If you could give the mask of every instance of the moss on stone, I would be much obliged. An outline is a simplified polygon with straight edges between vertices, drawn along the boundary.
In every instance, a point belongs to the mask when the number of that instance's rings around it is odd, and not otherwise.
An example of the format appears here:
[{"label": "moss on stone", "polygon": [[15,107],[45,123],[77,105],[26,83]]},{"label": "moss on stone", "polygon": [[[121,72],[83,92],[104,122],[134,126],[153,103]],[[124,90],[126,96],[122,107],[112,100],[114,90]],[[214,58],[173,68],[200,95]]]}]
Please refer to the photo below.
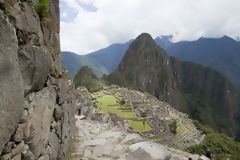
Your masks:
[{"label": "moss on stone", "polygon": [[25,1],[30,7],[34,9],[35,7],[32,1],[33,0],[25,0]]}]

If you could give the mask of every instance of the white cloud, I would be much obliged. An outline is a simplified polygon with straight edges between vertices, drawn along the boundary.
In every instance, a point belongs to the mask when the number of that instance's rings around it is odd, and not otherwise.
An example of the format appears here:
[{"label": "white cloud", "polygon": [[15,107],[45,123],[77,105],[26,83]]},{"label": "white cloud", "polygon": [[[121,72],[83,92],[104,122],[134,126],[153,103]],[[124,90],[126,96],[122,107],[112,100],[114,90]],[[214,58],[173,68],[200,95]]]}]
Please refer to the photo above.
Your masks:
[{"label": "white cloud", "polygon": [[91,4],[96,0],[76,0],[79,2],[85,4]]},{"label": "white cloud", "polygon": [[65,12],[63,12],[62,15],[63,18],[65,18],[69,15]]},{"label": "white cloud", "polygon": [[[149,32],[154,38],[160,35],[165,35],[172,34],[175,41],[184,40],[194,40],[200,37],[219,37],[223,35],[227,35],[236,38],[240,32],[240,0],[199,0],[119,0],[62,0],[70,7],[78,11],[78,14],[72,22],[61,22],[61,40],[62,50],[72,51],[80,54],[84,54],[107,46],[113,43],[124,42],[134,38],[142,32]],[[89,12],[83,8],[78,2],[90,4],[97,8],[96,12]]]}]

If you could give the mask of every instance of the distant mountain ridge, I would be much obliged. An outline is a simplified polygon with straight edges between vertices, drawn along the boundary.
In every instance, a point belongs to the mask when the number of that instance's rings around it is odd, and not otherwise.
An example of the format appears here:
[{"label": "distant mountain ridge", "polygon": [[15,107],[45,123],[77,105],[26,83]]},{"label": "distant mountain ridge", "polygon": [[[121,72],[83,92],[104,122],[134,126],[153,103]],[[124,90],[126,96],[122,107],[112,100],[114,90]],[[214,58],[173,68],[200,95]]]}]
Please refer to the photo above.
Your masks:
[{"label": "distant mountain ridge", "polygon": [[84,66],[89,66],[95,74],[99,77],[100,77],[104,74],[108,74],[116,70],[124,54],[129,46],[131,42],[131,40],[127,42],[122,44],[113,44],[106,48],[98,50],[94,52],[84,55],[79,55],[75,53],[71,52],[62,52],[62,56],[64,65],[67,70],[69,70],[69,72],[72,78],[74,78],[74,77],[80,68]]},{"label": "distant mountain ridge", "polygon": [[[186,61],[190,61],[196,63],[205,65],[213,68],[221,72],[230,79],[235,86],[240,89],[240,62],[239,64],[240,56],[240,42],[224,35],[222,38],[201,38],[195,41],[182,41],[174,43],[169,40],[173,37],[171,36],[161,36],[157,38],[156,37],[155,42],[166,51],[168,55],[177,57],[181,60]],[[86,65],[90,67],[97,76],[100,77],[104,74],[108,74],[117,69],[117,68],[131,41],[121,44],[113,44],[108,47],[91,53],[86,55],[80,55],[70,52],[62,52],[63,62],[65,67],[69,72],[73,79],[74,76],[80,68]]]},{"label": "distant mountain ridge", "polygon": [[240,88],[240,62],[239,64],[240,56],[240,43],[231,38],[227,36],[224,36],[220,38],[201,38],[195,41],[183,41],[174,43],[170,41],[171,36],[163,36],[160,38],[155,38],[155,42],[165,50],[169,55],[174,56],[184,61],[189,61],[207,66],[211,67],[221,72],[231,80],[236,87]]},{"label": "distant mountain ridge", "polygon": [[143,92],[145,91],[155,96],[161,100],[166,101],[178,109],[189,114],[192,118],[228,134],[229,135],[238,135],[240,130],[239,126],[240,112],[240,94],[234,87],[222,74],[211,68],[189,62],[180,62],[177,58],[169,56],[165,53],[165,51],[156,44],[149,34],[144,33],[137,37],[131,44],[119,65],[118,69],[108,76],[104,76],[104,80],[110,84],[117,84],[121,86],[129,87]]}]

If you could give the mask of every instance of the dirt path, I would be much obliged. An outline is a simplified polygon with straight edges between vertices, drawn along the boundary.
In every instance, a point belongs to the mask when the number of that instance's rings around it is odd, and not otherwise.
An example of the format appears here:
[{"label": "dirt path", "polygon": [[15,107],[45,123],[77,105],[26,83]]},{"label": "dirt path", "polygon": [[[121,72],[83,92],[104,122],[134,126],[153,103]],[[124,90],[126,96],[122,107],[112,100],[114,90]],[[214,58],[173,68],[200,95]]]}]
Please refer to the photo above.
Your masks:
[{"label": "dirt path", "polygon": [[193,156],[187,153],[169,148],[159,144],[150,141],[146,141],[137,134],[132,134],[124,132],[119,128],[113,127],[109,124],[105,124],[94,121],[81,120],[76,116],[77,120],[76,125],[78,129],[77,134],[74,141],[75,150],[72,154],[73,160],[156,160],[163,159],[169,156],[169,160],[173,159],[182,160],[187,160],[187,156],[188,157],[192,156],[193,160],[200,156]]}]

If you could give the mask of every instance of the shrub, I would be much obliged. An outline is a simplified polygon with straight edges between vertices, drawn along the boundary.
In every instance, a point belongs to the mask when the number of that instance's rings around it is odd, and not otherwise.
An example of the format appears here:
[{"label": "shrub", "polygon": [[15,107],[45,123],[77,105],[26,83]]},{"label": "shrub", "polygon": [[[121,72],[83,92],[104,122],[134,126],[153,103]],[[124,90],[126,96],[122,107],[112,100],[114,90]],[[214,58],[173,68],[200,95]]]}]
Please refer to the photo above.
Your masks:
[{"label": "shrub", "polygon": [[125,103],[124,99],[123,101],[122,99],[120,102],[121,105],[124,105]]},{"label": "shrub", "polygon": [[147,112],[142,112],[140,113],[141,117],[147,117]]},{"label": "shrub", "polygon": [[49,7],[49,0],[39,0],[38,7],[38,13],[41,19],[43,19],[47,18],[50,8]]},{"label": "shrub", "polygon": [[174,134],[178,133],[177,132],[177,122],[176,121],[172,122],[170,125],[169,123],[170,131]]},{"label": "shrub", "polygon": [[239,143],[235,141],[231,138],[223,134],[219,133],[211,128],[207,126],[205,126],[201,124],[197,121],[194,121],[195,126],[203,133],[206,134],[204,141],[199,145],[195,145],[188,148],[187,147],[187,151],[193,154],[201,154],[205,155],[207,149],[209,148],[214,155],[215,155],[217,160],[226,160],[226,158],[229,158],[233,160],[240,160],[240,143]]}]

